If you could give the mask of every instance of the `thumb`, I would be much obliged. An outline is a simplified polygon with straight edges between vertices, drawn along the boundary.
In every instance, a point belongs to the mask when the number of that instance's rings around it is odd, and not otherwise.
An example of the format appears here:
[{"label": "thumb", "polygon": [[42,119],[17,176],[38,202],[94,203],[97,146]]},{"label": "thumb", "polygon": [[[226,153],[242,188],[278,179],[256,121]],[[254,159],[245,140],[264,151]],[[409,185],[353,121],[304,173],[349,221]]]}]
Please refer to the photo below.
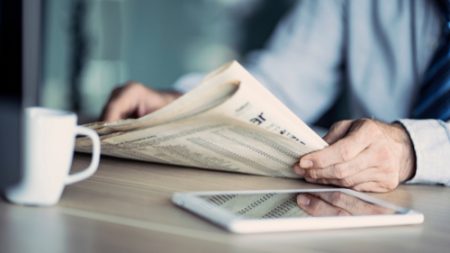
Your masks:
[{"label": "thumb", "polygon": [[328,144],[332,144],[343,138],[348,132],[353,122],[352,120],[345,120],[337,122],[336,123],[332,125],[329,131],[323,138]]}]

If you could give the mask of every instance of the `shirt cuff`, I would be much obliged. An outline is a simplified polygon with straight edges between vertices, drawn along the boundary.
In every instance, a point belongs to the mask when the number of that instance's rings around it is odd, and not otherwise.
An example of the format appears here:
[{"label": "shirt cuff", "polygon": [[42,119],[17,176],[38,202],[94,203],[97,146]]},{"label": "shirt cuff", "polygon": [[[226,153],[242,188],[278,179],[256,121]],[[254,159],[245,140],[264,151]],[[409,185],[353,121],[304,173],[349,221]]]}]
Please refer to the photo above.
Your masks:
[{"label": "shirt cuff", "polygon": [[399,121],[405,128],[408,132],[414,147],[416,158],[416,169],[415,176],[407,183],[440,184],[450,186],[450,159],[447,158],[450,154],[450,128],[449,124],[439,120],[419,120],[403,119]]},{"label": "shirt cuff", "polygon": [[173,85],[174,90],[179,92],[182,93],[186,93],[188,92],[197,86],[203,79],[205,75],[206,74],[198,73],[189,73],[177,79]]}]

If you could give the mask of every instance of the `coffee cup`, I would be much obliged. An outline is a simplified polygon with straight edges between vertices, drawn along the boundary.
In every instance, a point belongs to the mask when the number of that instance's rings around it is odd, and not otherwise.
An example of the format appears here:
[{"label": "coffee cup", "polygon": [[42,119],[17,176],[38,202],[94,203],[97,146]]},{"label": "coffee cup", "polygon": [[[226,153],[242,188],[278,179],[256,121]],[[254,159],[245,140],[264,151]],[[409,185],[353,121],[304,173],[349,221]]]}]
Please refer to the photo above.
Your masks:
[{"label": "coffee cup", "polygon": [[[28,205],[53,205],[58,202],[66,185],[81,181],[93,175],[97,169],[99,163],[100,153],[100,143],[99,138],[96,132],[88,128],[81,126],[77,126],[77,117],[74,113],[38,107],[25,108],[24,117],[24,125],[22,178],[20,182],[6,190],[6,196],[8,200],[14,203]],[[74,153],[75,139],[77,135],[84,135],[90,138],[93,143],[92,158],[89,166],[82,171],[70,174],[70,170]]]}]

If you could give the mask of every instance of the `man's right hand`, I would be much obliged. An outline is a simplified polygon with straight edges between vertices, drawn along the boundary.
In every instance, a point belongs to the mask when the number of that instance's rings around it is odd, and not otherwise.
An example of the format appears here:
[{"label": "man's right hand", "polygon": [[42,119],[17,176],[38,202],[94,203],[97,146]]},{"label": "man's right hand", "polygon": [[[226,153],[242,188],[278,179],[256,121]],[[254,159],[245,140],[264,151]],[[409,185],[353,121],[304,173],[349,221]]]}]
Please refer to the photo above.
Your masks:
[{"label": "man's right hand", "polygon": [[129,81],[124,86],[117,88],[112,92],[108,101],[103,110],[101,120],[109,122],[129,118],[138,118],[150,113],[163,107],[182,95],[181,93],[175,92],[167,92],[157,91],[147,87],[140,83]]}]

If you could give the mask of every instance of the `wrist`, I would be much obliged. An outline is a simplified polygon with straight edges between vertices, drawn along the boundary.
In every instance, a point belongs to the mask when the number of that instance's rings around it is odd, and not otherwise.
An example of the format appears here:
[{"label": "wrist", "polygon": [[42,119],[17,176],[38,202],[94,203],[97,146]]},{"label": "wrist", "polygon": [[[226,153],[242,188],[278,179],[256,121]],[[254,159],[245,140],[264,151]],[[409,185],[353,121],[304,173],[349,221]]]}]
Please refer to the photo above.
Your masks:
[{"label": "wrist", "polygon": [[400,157],[399,170],[399,181],[402,182],[408,181],[414,177],[416,169],[416,160],[415,153],[412,141],[407,131],[401,123],[396,122],[391,125],[395,128],[395,134],[397,143],[400,144],[401,153]]}]

